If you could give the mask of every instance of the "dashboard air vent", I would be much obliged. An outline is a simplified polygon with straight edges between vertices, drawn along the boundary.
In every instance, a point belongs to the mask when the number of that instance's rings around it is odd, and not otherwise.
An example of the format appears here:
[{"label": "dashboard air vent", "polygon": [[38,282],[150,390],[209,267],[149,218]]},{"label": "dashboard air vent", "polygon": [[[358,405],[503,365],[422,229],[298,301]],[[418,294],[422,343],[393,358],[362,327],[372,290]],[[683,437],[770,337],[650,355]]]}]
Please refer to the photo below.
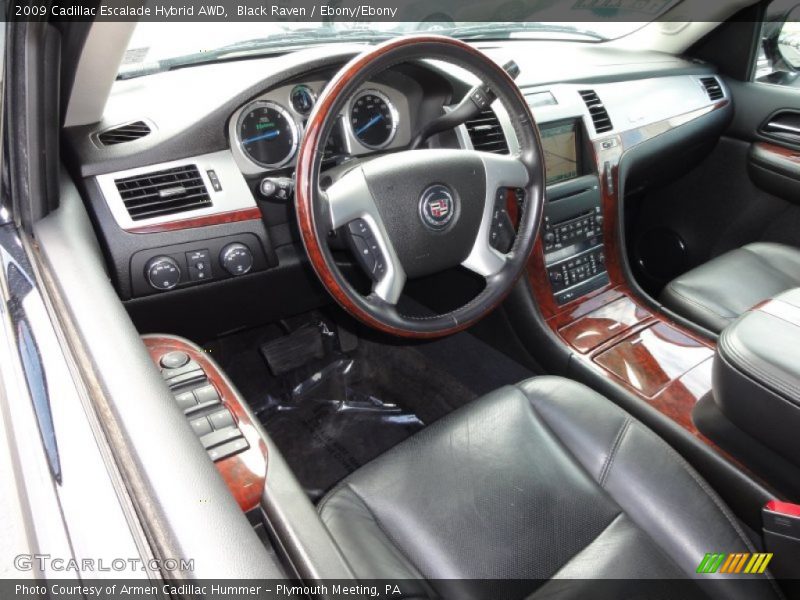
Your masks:
[{"label": "dashboard air vent", "polygon": [[589,110],[594,126],[596,133],[603,133],[613,129],[613,124],[603,103],[597,94],[594,90],[582,90],[578,92]]},{"label": "dashboard air vent", "polygon": [[509,150],[501,125],[496,115],[492,109],[488,108],[483,111],[474,119],[466,122],[466,128],[475,150],[488,152],[498,154],[507,154]]},{"label": "dashboard air vent", "polygon": [[152,131],[150,127],[145,121],[137,121],[121,125],[105,130],[97,135],[98,141],[105,146],[109,146],[136,140],[146,136]]},{"label": "dashboard air vent", "polygon": [[212,205],[208,191],[196,165],[185,165],[169,169],[115,180],[114,181],[129,214],[134,221],[208,207]]},{"label": "dashboard air vent", "polygon": [[700,82],[703,86],[710,100],[715,101],[724,98],[724,92],[719,82],[716,77],[706,77],[700,79]]}]

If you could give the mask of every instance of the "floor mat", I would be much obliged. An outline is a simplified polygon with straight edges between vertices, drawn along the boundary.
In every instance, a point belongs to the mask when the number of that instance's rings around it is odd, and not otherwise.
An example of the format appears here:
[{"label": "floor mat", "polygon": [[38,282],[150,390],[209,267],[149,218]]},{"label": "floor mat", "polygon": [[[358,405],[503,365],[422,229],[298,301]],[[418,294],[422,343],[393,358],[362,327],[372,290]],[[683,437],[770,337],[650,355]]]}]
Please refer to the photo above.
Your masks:
[{"label": "floor mat", "polygon": [[258,349],[284,335],[279,327],[269,327],[225,337],[206,346],[239,389],[280,450],[311,499],[315,501],[347,475],[429,424],[491,389],[530,376],[530,372],[467,334],[423,345],[391,345],[361,339],[354,351],[342,352],[335,332],[320,321],[319,326],[325,349],[323,357],[312,356],[306,364],[275,377]]}]

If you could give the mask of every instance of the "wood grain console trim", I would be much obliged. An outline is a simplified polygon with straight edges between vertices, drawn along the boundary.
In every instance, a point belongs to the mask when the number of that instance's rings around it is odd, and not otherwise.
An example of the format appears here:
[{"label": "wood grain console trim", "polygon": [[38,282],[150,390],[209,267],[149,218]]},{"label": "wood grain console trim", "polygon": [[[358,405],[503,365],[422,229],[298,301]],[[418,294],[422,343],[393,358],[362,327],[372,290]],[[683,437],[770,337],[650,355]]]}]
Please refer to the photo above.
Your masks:
[{"label": "wood grain console trim", "polygon": [[261,219],[262,214],[258,206],[253,208],[243,209],[196,217],[184,219],[179,219],[167,222],[141,226],[128,229],[128,233],[143,234],[176,231],[223,224]]},{"label": "wood grain console trim", "polygon": [[239,428],[250,446],[248,450],[214,463],[240,507],[246,513],[259,505],[265,487],[267,464],[267,446],[247,412],[240,402],[238,394],[227,381],[216,365],[203,350],[179,338],[167,336],[147,336],[142,338],[154,362],[159,366],[160,357],[169,352],[176,351],[184,352],[200,365],[210,382],[216,389],[224,405],[233,414]]},{"label": "wood grain console trim", "polygon": [[556,304],[547,273],[542,242],[538,241],[527,268],[529,285],[544,320],[555,336],[573,351],[574,359],[604,378],[619,384],[738,466],[738,463],[697,430],[692,420],[692,411],[697,401],[711,391],[711,365],[716,343],[676,323],[672,319],[652,308],[629,287],[624,268],[620,231],[619,188],[619,165],[625,152],[638,144],[728,105],[728,99],[669,119],[594,141],[594,157],[601,183],[601,204],[603,212],[603,243],[609,284],[564,305]]},{"label": "wood grain console trim", "polygon": [[754,146],[763,152],[776,155],[797,165],[800,166],[800,151],[785,147],[776,144],[765,142],[757,142]]}]

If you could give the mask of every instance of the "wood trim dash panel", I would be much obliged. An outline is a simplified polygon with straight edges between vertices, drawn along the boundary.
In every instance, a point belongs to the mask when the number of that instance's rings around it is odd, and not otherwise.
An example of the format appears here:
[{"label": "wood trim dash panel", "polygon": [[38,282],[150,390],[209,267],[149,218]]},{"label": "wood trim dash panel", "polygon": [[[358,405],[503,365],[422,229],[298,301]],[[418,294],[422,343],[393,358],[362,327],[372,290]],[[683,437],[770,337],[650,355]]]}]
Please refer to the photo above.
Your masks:
[{"label": "wood trim dash panel", "polygon": [[143,336],[143,341],[157,367],[162,355],[174,351],[183,351],[199,364],[206,374],[209,381],[216,389],[224,405],[233,414],[239,428],[250,446],[248,450],[214,463],[240,507],[245,513],[259,506],[266,482],[267,458],[267,449],[266,444],[245,409],[240,403],[238,395],[217,367],[201,349],[181,339],[167,336]]},{"label": "wood trim dash panel", "polygon": [[261,219],[262,214],[258,207],[224,212],[208,215],[184,219],[177,219],[173,221],[135,227],[127,230],[129,233],[142,234],[174,231],[246,221]]}]

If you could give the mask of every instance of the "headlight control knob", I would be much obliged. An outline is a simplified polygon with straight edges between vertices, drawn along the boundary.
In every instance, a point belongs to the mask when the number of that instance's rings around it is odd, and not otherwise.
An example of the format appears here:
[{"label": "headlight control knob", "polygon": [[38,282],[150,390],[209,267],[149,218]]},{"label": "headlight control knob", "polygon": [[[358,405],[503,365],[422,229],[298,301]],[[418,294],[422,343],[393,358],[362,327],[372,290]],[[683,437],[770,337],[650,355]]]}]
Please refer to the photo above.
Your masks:
[{"label": "headlight control knob", "polygon": [[230,274],[234,276],[244,275],[252,269],[254,261],[251,250],[245,244],[239,243],[232,243],[223,248],[220,255],[220,261],[224,269]]},{"label": "headlight control knob", "polygon": [[150,260],[145,267],[145,275],[150,285],[155,289],[164,291],[175,288],[181,280],[181,272],[178,264],[173,258],[166,256],[157,256]]}]

